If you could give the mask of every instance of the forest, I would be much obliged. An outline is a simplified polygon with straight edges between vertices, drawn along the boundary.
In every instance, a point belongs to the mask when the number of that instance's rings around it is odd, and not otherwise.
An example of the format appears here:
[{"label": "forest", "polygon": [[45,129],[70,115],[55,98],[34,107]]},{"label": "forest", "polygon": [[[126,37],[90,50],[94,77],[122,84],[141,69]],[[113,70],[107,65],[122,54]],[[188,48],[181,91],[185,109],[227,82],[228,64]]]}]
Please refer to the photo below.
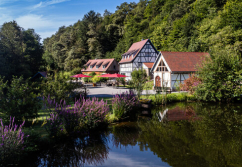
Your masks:
[{"label": "forest", "polygon": [[72,25],[67,27],[63,26],[59,28],[57,32],[50,37],[43,40],[43,45],[40,41],[40,37],[33,29],[25,30],[14,21],[3,24],[0,31],[0,75],[10,79],[12,75],[19,76],[30,77],[38,71],[49,69],[61,71],[71,71],[77,74],[82,69],[84,64],[90,59],[97,58],[115,58],[120,61],[122,53],[126,52],[132,43],[148,38],[152,41],[157,50],[168,51],[177,51],[210,52],[218,50],[226,50],[241,55],[242,47],[242,2],[238,0],[140,0],[140,3],[123,3],[118,6],[115,13],[111,13],[107,10],[102,14],[91,11],[84,15],[84,17]]}]

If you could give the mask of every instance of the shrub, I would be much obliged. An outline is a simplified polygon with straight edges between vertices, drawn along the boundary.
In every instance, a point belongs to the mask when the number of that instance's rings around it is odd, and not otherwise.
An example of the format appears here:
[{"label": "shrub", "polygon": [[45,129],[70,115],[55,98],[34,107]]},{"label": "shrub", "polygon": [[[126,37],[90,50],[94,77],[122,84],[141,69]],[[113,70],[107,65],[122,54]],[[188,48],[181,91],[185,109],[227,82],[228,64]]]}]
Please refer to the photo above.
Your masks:
[{"label": "shrub", "polygon": [[50,135],[51,136],[58,136],[64,133],[71,134],[78,132],[85,129],[93,129],[97,127],[102,123],[103,123],[109,111],[109,107],[108,107],[107,103],[102,100],[100,101],[96,98],[89,99],[85,100],[84,98],[76,101],[73,107],[66,105],[65,101],[61,101],[60,103],[55,103],[55,101],[48,98],[47,100],[47,104],[45,104],[46,108],[50,110],[54,107],[54,112],[53,110],[50,114],[50,118],[47,118],[45,126],[47,131]]},{"label": "shrub", "polygon": [[22,132],[22,128],[25,122],[24,122],[19,126],[15,124],[14,123],[14,118],[10,117],[10,122],[8,126],[4,126],[2,119],[0,121],[1,125],[0,126],[0,156],[2,161],[8,159],[8,160],[10,159],[14,160],[14,158],[18,157],[20,153],[21,153],[25,146],[24,145],[24,139],[29,136],[24,136],[24,132]]},{"label": "shrub", "polygon": [[125,87],[125,78],[121,77],[119,78],[117,78],[115,79]]},{"label": "shrub", "polygon": [[112,105],[113,113],[117,118],[120,118],[126,115],[138,104],[138,100],[132,91],[123,93],[119,94],[116,94],[112,101]]},{"label": "shrub", "polygon": [[[84,82],[90,82],[91,80],[91,78],[89,77],[85,77],[83,78],[82,78]],[[89,74],[85,73],[83,74],[86,75],[91,76]]]},{"label": "shrub", "polygon": [[199,68],[198,75],[199,73],[199,77],[202,81],[202,85],[201,83],[197,88],[196,92],[197,96],[200,100],[211,101],[220,101],[224,100],[229,101],[236,97],[240,96],[242,93],[242,89],[241,85],[242,79],[242,71],[241,60],[242,62],[241,56],[238,55],[234,53],[228,53],[228,51],[216,51],[215,53],[211,53],[211,58],[207,58],[203,65]]},{"label": "shrub", "polygon": [[152,100],[152,104],[155,105],[165,104],[166,102],[166,95],[162,94],[158,94],[154,95],[151,95],[147,98]]},{"label": "shrub", "polygon": [[144,89],[147,90],[152,90],[154,85],[154,81],[152,80],[147,82],[146,82],[144,86]]},{"label": "shrub", "polygon": [[167,101],[170,102],[185,101],[187,100],[187,95],[186,97],[187,93],[170,93],[172,94],[167,94]]},{"label": "shrub", "polygon": [[[56,72],[54,75],[48,75],[47,79],[43,80],[40,86],[41,88],[42,95],[47,98],[49,95],[51,99],[55,99],[57,101],[65,100],[68,101],[75,101],[73,100],[77,97],[80,97],[80,94],[84,94],[85,90],[84,86],[83,88],[82,86],[80,90],[80,85],[77,83],[69,82],[70,78],[69,77],[65,77],[62,73],[57,74]],[[76,90],[78,87],[81,92],[79,93],[75,92],[75,88]]]},{"label": "shrub", "polygon": [[30,83],[29,79],[25,80],[24,80],[22,76],[18,78],[13,76],[13,77],[10,83],[6,82],[3,81],[3,78],[0,78],[0,113],[1,113],[5,114],[1,117],[7,119],[11,116],[15,116],[15,122],[18,121],[22,121],[23,118],[29,120],[27,119],[32,119],[38,116],[38,111],[41,107],[40,99],[37,98],[37,93],[35,93],[36,90],[35,83]]},{"label": "shrub", "polygon": [[194,74],[192,74],[188,79],[184,80],[184,82],[180,84],[180,90],[185,91],[189,91],[189,93],[193,94],[195,91],[198,85],[201,84],[201,79],[199,78]]},{"label": "shrub", "polygon": [[137,94],[138,98],[139,98],[144,88],[144,85],[145,83],[148,79],[147,74],[145,70],[139,69],[140,70],[135,70],[131,73],[132,79],[131,83],[133,88],[134,88]]},{"label": "shrub", "polygon": [[92,78],[92,82],[95,83],[99,82],[101,79],[101,77],[99,77],[96,75]]}]

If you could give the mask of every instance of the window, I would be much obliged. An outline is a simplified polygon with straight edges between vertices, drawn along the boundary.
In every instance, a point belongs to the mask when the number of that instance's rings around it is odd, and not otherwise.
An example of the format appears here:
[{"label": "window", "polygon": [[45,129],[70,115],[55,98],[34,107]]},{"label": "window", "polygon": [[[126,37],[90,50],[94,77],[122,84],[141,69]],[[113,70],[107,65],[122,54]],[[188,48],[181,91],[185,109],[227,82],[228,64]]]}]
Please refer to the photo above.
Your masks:
[{"label": "window", "polygon": [[97,70],[99,67],[99,65],[96,65]]},{"label": "window", "polygon": [[116,66],[114,64],[114,69],[116,69]]},{"label": "window", "polygon": [[91,64],[90,68],[92,69],[93,67]]},{"label": "window", "polygon": [[101,67],[104,69],[107,67],[104,65]]}]

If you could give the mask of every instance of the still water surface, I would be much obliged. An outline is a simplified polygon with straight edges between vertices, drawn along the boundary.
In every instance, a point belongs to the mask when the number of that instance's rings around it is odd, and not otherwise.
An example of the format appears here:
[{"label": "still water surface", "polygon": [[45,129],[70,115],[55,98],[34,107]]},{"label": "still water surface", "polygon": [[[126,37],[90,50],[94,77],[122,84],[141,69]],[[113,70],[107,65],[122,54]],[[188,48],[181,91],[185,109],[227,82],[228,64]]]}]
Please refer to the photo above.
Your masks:
[{"label": "still water surface", "polygon": [[109,126],[107,130],[99,133],[90,135],[83,140],[79,139],[58,144],[50,148],[40,155],[37,162],[38,166],[110,166],[121,167],[125,166],[150,167],[155,166],[167,167],[171,166],[176,167],[219,167],[242,166],[242,104],[217,104],[195,103],[178,103],[170,105],[155,107],[148,116],[139,116],[135,122],[127,122]]}]

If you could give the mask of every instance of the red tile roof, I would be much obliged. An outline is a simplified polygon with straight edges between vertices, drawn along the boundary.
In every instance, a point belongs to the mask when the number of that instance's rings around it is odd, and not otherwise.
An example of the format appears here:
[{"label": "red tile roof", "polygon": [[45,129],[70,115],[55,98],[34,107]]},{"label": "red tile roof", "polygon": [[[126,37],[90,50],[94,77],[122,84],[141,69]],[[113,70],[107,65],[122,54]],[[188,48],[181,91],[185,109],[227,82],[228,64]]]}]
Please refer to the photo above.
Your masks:
[{"label": "red tile roof", "polygon": [[148,68],[152,68],[152,67],[154,63],[142,63]]},{"label": "red tile roof", "polygon": [[[88,65],[86,69],[82,69],[82,72],[87,72],[98,71],[102,72],[103,71],[107,71],[108,69],[115,59],[114,58],[112,59],[96,59],[90,60],[84,65]],[[103,67],[101,66],[106,65],[106,67],[104,70]],[[95,66],[92,67],[94,68],[90,68],[91,65],[95,65]],[[99,65],[99,68],[96,68],[96,64],[97,65]]]},{"label": "red tile roof", "polygon": [[[140,41],[132,44],[132,45],[127,52],[122,55],[126,55],[127,56],[126,59],[122,59],[119,63],[123,63],[130,62],[135,59],[135,58],[138,54],[139,52],[143,47],[149,39],[145,39],[145,40]],[[133,53],[133,57],[132,55]]]},{"label": "red tile roof", "polygon": [[196,65],[201,63],[202,59],[203,61],[206,55],[207,57],[209,54],[210,53],[200,52],[171,52],[161,51],[161,53],[163,56],[168,65],[172,72],[180,71],[181,72],[188,72],[188,71],[192,72],[197,71],[196,69]]}]

